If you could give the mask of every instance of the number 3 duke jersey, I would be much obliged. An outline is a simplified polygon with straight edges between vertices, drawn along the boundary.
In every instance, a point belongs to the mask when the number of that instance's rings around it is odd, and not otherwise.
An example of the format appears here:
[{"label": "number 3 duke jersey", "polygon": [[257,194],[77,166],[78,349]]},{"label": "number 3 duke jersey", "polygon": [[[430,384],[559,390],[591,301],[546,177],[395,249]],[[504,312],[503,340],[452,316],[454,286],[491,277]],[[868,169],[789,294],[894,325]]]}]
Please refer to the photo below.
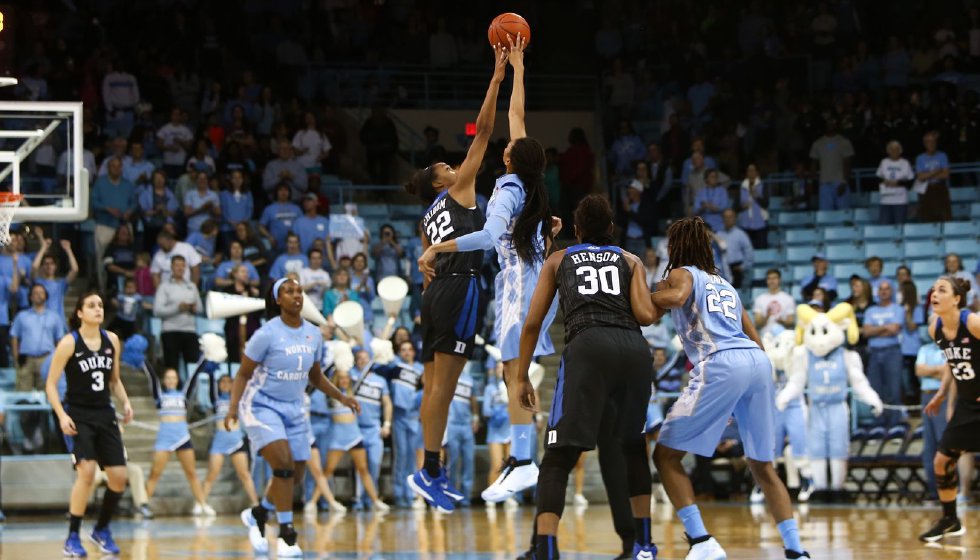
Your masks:
[{"label": "number 3 duke jersey", "polygon": [[935,327],[935,341],[944,354],[956,383],[958,401],[974,401],[980,400],[980,380],[975,375],[980,366],[980,340],[972,336],[967,327],[967,321],[970,311],[965,309],[961,313],[956,335],[953,340],[947,340],[942,331],[942,319],[938,320]]},{"label": "number 3 duke jersey", "polygon": [[692,289],[688,300],[679,308],[671,310],[671,316],[688,358],[692,364],[697,364],[716,352],[723,350],[760,347],[743,333],[742,316],[743,308],[736,291],[728,282],[719,276],[707,273],[693,266],[684,267],[692,276]]},{"label": "number 3 duke jersey", "polygon": [[558,268],[557,279],[561,305],[564,317],[567,343],[587,328],[599,326],[639,330],[639,325],[632,311],[630,293],[632,271],[620,248],[616,246],[599,246],[580,244],[568,248]]},{"label": "number 3 duke jersey", "polygon": [[86,407],[107,407],[111,405],[109,383],[114,364],[115,350],[105,330],[100,329],[101,347],[94,351],[87,346],[78,331],[70,332],[74,339],[73,355],[68,360],[64,369],[67,385],[64,402],[68,405]]},{"label": "number 3 duke jersey", "polygon": [[[485,216],[478,207],[467,209],[462,206],[444,190],[422,216],[422,226],[424,234],[430,245],[454,239],[470,233],[482,230],[485,222]],[[441,253],[436,256],[435,268],[437,277],[453,274],[471,274],[482,269],[484,251],[471,251],[469,252]]]}]

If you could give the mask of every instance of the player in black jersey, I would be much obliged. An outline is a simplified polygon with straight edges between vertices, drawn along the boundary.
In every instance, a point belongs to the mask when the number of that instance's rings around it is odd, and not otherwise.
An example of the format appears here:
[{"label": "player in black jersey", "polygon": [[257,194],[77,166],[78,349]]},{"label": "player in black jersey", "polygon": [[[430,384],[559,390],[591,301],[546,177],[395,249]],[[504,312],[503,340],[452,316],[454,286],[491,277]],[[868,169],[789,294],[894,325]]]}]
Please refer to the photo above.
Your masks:
[{"label": "player in black jersey", "polygon": [[954,411],[940,440],[934,460],[937,489],[944,514],[930,530],[919,536],[925,542],[935,542],[945,537],[962,535],[965,531],[956,513],[956,503],[958,483],[957,460],[965,452],[980,452],[980,380],[976,377],[980,369],[980,314],[972,314],[966,307],[969,282],[945,274],[934,283],[930,303],[936,316],[929,328],[929,334],[945,355],[949,370],[943,377],[941,387],[924,409],[927,414],[935,416],[952,388]]},{"label": "player in black jersey", "polygon": [[[433,507],[448,513],[462,496],[449,486],[439,460],[450,406],[460,374],[472,354],[477,326],[481,324],[486,295],[478,280],[483,258],[482,251],[438,255],[435,267],[435,277],[426,279],[421,308],[421,324],[423,336],[424,389],[421,410],[425,456],[423,468],[408,478],[409,485]],[[458,171],[443,163],[436,163],[416,173],[405,189],[430,204],[421,221],[423,247],[482,230],[485,220],[483,212],[477,207],[475,177],[481,165],[494,126],[499,85],[503,79],[508,59],[506,51],[499,45],[494,48],[495,62],[494,73],[476,123],[476,134]]]},{"label": "player in black jersey", "polygon": [[[60,340],[53,355],[46,384],[47,397],[59,421],[78,476],[73,486],[69,507],[70,519],[69,535],[65,542],[64,555],[70,557],[87,557],[79,536],[80,525],[91,490],[97,466],[105,470],[108,481],[97,522],[90,538],[104,553],[119,554],[119,549],[113,539],[108,526],[127,482],[126,458],[115,410],[111,403],[110,392],[117,398],[123,412],[124,422],[128,423],[133,418],[133,411],[120,377],[120,343],[116,334],[101,329],[104,314],[103,301],[98,293],[90,292],[79,298],[69,322],[72,331]],[[56,386],[63,372],[66,377],[67,388],[63,405]]]},{"label": "player in black jersey", "polygon": [[650,351],[639,327],[653,322],[654,311],[641,260],[613,244],[612,210],[604,197],[592,195],[582,199],[575,212],[575,234],[579,244],[552,254],[544,263],[521,336],[518,390],[522,407],[533,411],[536,405],[534,391],[527,373],[544,319],[558,291],[564,317],[566,340],[547,429],[546,448],[537,485],[536,560],[558,559],[557,528],[564,506],[568,476],[583,450],[595,449],[601,419],[608,414],[617,414],[635,528],[634,559],[651,559],[657,557],[650,530],[650,496],[652,483],[643,433],[653,373]]}]

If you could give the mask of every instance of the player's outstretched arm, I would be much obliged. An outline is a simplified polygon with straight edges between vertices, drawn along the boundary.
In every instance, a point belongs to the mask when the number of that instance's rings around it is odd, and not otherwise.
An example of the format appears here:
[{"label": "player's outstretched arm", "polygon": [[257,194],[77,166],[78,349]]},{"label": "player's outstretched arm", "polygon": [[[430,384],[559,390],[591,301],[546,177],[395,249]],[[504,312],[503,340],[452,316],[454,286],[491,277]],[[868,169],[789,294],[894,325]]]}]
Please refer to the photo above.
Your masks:
[{"label": "player's outstretched arm", "polygon": [[524,73],[524,50],[526,46],[526,40],[519,32],[515,43],[508,34],[508,44],[509,60],[514,69],[513,86],[512,93],[508,115],[511,140],[527,137],[525,121],[525,96]]},{"label": "player's outstretched arm", "polygon": [[519,366],[521,390],[520,403],[523,408],[533,411],[537,405],[533,387],[530,382],[528,375],[528,370],[533,357],[544,319],[551,306],[557,290],[556,272],[566,252],[562,250],[554,253],[545,261],[532,297],[528,313],[520,338],[520,346]]},{"label": "player's outstretched arm", "polygon": [[678,308],[684,305],[691,293],[693,288],[693,278],[690,272],[682,268],[676,268],[671,270],[667,278],[658,284],[658,289],[651,295],[651,299],[654,305],[662,310]]}]

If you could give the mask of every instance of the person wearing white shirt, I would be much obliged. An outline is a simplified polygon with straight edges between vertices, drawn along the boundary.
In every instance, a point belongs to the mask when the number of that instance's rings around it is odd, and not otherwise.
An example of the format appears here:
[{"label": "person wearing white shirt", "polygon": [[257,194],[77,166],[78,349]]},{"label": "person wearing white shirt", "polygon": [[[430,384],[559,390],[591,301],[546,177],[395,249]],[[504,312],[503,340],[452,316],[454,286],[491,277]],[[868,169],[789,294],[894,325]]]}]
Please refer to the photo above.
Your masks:
[{"label": "person wearing white shirt", "polygon": [[171,112],[171,120],[157,131],[157,137],[163,153],[163,167],[169,178],[175,179],[183,173],[188,151],[191,147],[194,137],[192,131],[184,124],[186,119],[185,112],[178,108],[174,108]]},{"label": "person wearing white shirt", "polygon": [[795,302],[789,294],[781,289],[781,272],[774,268],[767,271],[766,278],[767,292],[757,296],[753,303],[753,313],[756,327],[763,331],[779,324],[786,328],[793,328],[795,324]]},{"label": "person wearing white shirt", "polygon": [[321,250],[317,248],[313,248],[308,251],[309,266],[301,269],[299,273],[300,277],[300,282],[305,294],[318,309],[322,309],[323,301],[323,296],[330,288],[332,284],[329,273],[323,269],[323,254]]},{"label": "person wearing white shirt", "polygon": [[106,128],[121,136],[128,136],[132,129],[135,115],[134,111],[140,100],[140,94],[138,84],[135,78],[132,74],[125,72],[123,68],[114,69],[111,63],[102,83],[102,99],[107,117],[106,122]]},{"label": "person wearing white shirt", "polygon": [[318,130],[315,115],[311,112],[306,112],[304,118],[306,128],[297,132],[291,142],[298,155],[297,159],[304,167],[307,173],[320,173],[323,160],[328,156],[332,146],[325,134]]},{"label": "person wearing white shirt", "polygon": [[907,217],[908,189],[915,178],[915,174],[909,161],[901,157],[902,153],[902,146],[898,141],[892,140],[886,146],[887,157],[882,160],[875,175],[882,180],[879,185],[880,203],[879,224],[905,224]]},{"label": "person wearing white shirt", "polygon": [[[159,249],[153,256],[150,269],[155,287],[159,287],[164,282],[168,282],[172,273],[171,266],[173,256],[178,255],[183,256],[187,265],[184,269],[184,279],[199,287],[201,256],[189,243],[176,240],[174,235],[169,229],[165,229],[158,234],[157,239]],[[173,227],[168,224],[165,228]]]}]

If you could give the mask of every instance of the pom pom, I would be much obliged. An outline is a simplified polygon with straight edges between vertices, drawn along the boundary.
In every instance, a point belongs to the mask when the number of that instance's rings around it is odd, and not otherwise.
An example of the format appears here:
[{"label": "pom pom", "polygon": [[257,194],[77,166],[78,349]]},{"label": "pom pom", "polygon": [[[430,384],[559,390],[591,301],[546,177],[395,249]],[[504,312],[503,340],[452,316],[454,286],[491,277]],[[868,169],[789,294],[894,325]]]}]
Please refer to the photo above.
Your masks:
[{"label": "pom pom", "polygon": [[137,369],[142,367],[145,358],[145,354],[148,348],[148,341],[143,335],[135,334],[128,339],[124,343],[121,359],[123,363]]},{"label": "pom pom", "polygon": [[214,333],[205,333],[199,338],[200,348],[206,360],[213,362],[221,363],[227,361],[228,355],[224,338]]},{"label": "pom pom", "polygon": [[344,371],[350,371],[354,364],[354,357],[352,349],[349,343],[342,341],[332,341],[331,343],[334,359],[333,364],[337,370]]},{"label": "pom pom", "polygon": [[382,365],[386,365],[394,360],[394,353],[391,341],[374,337],[370,344],[371,351],[375,364]]}]

